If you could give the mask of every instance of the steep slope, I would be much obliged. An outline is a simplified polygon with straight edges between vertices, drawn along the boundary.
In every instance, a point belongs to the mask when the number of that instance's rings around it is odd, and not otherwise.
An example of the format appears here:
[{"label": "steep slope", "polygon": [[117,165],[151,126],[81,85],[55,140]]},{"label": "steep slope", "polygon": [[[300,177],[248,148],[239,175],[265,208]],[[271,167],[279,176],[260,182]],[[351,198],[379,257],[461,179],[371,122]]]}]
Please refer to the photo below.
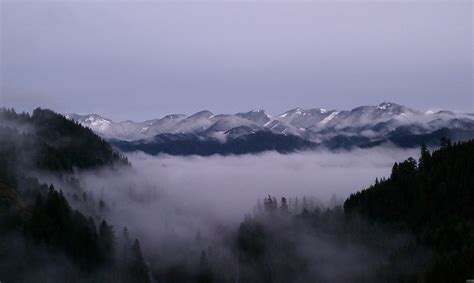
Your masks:
[{"label": "steep slope", "polygon": [[17,162],[37,169],[58,170],[70,170],[75,167],[80,168],[87,168],[105,165],[111,165],[115,163],[126,163],[126,160],[113,150],[111,146],[89,129],[69,120],[64,117],[49,110],[39,108],[34,110],[31,116],[27,114],[17,114],[13,111],[4,109],[0,111],[0,137],[2,140],[3,148],[9,148],[8,154],[15,158]]},{"label": "steep slope", "polygon": [[238,116],[253,122],[259,126],[262,127],[272,119],[272,117],[263,110],[254,110],[244,113],[237,113],[236,116]]},{"label": "steep slope", "polygon": [[74,187],[74,191],[69,191],[76,207],[94,207],[99,204],[88,198],[79,181],[72,176],[73,168],[90,169],[105,166],[118,166],[128,164],[127,160],[118,155],[108,144],[90,130],[49,110],[35,109],[30,117],[28,113],[18,114],[12,110],[0,109],[0,249],[3,255],[0,259],[0,277],[7,282],[35,282],[39,280],[47,282],[149,282],[149,278],[143,276],[144,272],[138,273],[130,271],[130,264],[113,251],[117,248],[131,253],[133,265],[147,271],[143,259],[135,254],[139,247],[132,248],[127,244],[118,248],[113,227],[106,222],[102,215],[95,214],[93,210],[77,210],[72,207],[65,193],[52,185],[43,184],[34,176],[39,172],[60,179]]},{"label": "steep slope", "polygon": [[463,142],[451,144],[449,140],[443,139],[441,148],[431,153],[423,147],[419,162],[411,158],[401,163],[395,163],[390,178],[378,181],[372,186],[349,197],[344,204],[345,213],[349,217],[362,216],[376,223],[390,226],[398,229],[407,230],[415,234],[419,243],[433,249],[435,254],[427,275],[427,282],[461,282],[474,276],[474,174],[474,141]]}]

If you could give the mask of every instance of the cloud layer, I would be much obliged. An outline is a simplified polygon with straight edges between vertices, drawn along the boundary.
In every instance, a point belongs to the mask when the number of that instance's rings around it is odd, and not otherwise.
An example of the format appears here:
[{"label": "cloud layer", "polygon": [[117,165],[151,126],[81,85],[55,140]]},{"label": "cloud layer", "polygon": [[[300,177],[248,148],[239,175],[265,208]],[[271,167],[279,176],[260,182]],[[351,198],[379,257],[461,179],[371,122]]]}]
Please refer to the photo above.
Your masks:
[{"label": "cloud layer", "polygon": [[96,199],[104,199],[112,212],[108,216],[119,230],[126,225],[147,243],[160,246],[171,237],[175,242],[191,240],[198,231],[211,234],[216,225],[225,224],[237,224],[245,214],[251,213],[258,200],[270,194],[278,197],[313,197],[325,203],[334,202],[335,198],[340,202],[351,193],[364,188],[373,183],[376,177],[387,176],[394,162],[403,160],[410,156],[416,157],[418,152],[387,148],[377,148],[368,150],[356,150],[349,152],[304,152],[285,155],[271,152],[257,155],[196,157],[152,156],[141,153],[128,155],[133,167],[118,171],[82,172],[80,178],[84,187],[91,191]]}]

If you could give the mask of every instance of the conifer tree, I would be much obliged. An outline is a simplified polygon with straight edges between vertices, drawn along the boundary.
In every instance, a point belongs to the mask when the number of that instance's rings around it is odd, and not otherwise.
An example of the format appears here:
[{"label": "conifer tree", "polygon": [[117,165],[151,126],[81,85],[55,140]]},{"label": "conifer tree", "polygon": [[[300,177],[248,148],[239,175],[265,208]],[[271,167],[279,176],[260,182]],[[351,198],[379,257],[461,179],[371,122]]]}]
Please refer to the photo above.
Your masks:
[{"label": "conifer tree", "polygon": [[289,207],[287,201],[288,200],[284,197],[281,198],[280,206],[280,210],[281,214],[285,215],[289,214]]}]

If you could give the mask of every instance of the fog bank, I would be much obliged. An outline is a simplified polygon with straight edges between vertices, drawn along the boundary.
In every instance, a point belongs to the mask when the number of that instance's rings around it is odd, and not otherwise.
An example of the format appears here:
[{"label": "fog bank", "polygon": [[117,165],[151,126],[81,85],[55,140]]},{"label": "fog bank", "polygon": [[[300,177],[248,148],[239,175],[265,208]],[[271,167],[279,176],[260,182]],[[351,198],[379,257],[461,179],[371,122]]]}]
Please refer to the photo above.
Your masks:
[{"label": "fog bank", "polygon": [[375,178],[389,175],[394,162],[404,160],[410,156],[417,157],[417,150],[405,150],[386,148],[376,148],[339,152],[335,153],[326,151],[293,153],[284,155],[272,152],[255,155],[198,157],[200,156],[186,157],[167,156],[153,157],[145,154],[137,153],[128,156],[136,170],[142,174],[154,179],[161,189],[185,202],[189,201],[196,202],[220,215],[232,216],[249,212],[255,204],[257,199],[264,197],[269,194],[276,196],[297,197],[307,196],[314,197],[324,202],[335,198],[342,201],[352,193],[365,188],[374,182]]},{"label": "fog bank", "polygon": [[113,212],[109,216],[116,225],[127,225],[134,230],[156,240],[162,231],[173,231],[173,237],[180,235],[195,235],[196,231],[203,230],[220,223],[231,223],[240,221],[245,214],[251,213],[258,200],[270,194],[276,197],[314,197],[325,203],[337,201],[341,202],[352,193],[365,188],[374,182],[375,178],[389,175],[394,162],[419,155],[416,150],[404,150],[389,148],[374,148],[333,153],[325,151],[293,153],[284,155],[272,152],[255,155],[223,156],[200,157],[152,156],[140,152],[127,155],[133,166],[118,171],[82,172],[80,178],[83,187],[91,191],[96,199],[104,199]]}]

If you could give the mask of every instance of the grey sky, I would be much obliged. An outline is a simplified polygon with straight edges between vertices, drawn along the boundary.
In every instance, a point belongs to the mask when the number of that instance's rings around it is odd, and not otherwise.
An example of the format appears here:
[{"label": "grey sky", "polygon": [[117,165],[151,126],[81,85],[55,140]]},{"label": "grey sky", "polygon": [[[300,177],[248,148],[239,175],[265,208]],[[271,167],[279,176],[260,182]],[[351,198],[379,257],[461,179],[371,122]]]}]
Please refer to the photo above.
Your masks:
[{"label": "grey sky", "polygon": [[112,118],[142,120],[176,112],[189,114],[202,109],[220,113],[230,113],[260,108],[275,114],[297,106],[305,108],[317,107],[347,109],[360,105],[391,101],[421,109],[440,108],[473,112],[472,31],[473,1],[418,2],[408,1],[329,1],[297,2],[293,1],[237,2],[208,1],[202,2],[114,1],[25,1],[1,0],[1,104],[26,111],[38,106],[48,107],[61,112],[99,113]]}]

